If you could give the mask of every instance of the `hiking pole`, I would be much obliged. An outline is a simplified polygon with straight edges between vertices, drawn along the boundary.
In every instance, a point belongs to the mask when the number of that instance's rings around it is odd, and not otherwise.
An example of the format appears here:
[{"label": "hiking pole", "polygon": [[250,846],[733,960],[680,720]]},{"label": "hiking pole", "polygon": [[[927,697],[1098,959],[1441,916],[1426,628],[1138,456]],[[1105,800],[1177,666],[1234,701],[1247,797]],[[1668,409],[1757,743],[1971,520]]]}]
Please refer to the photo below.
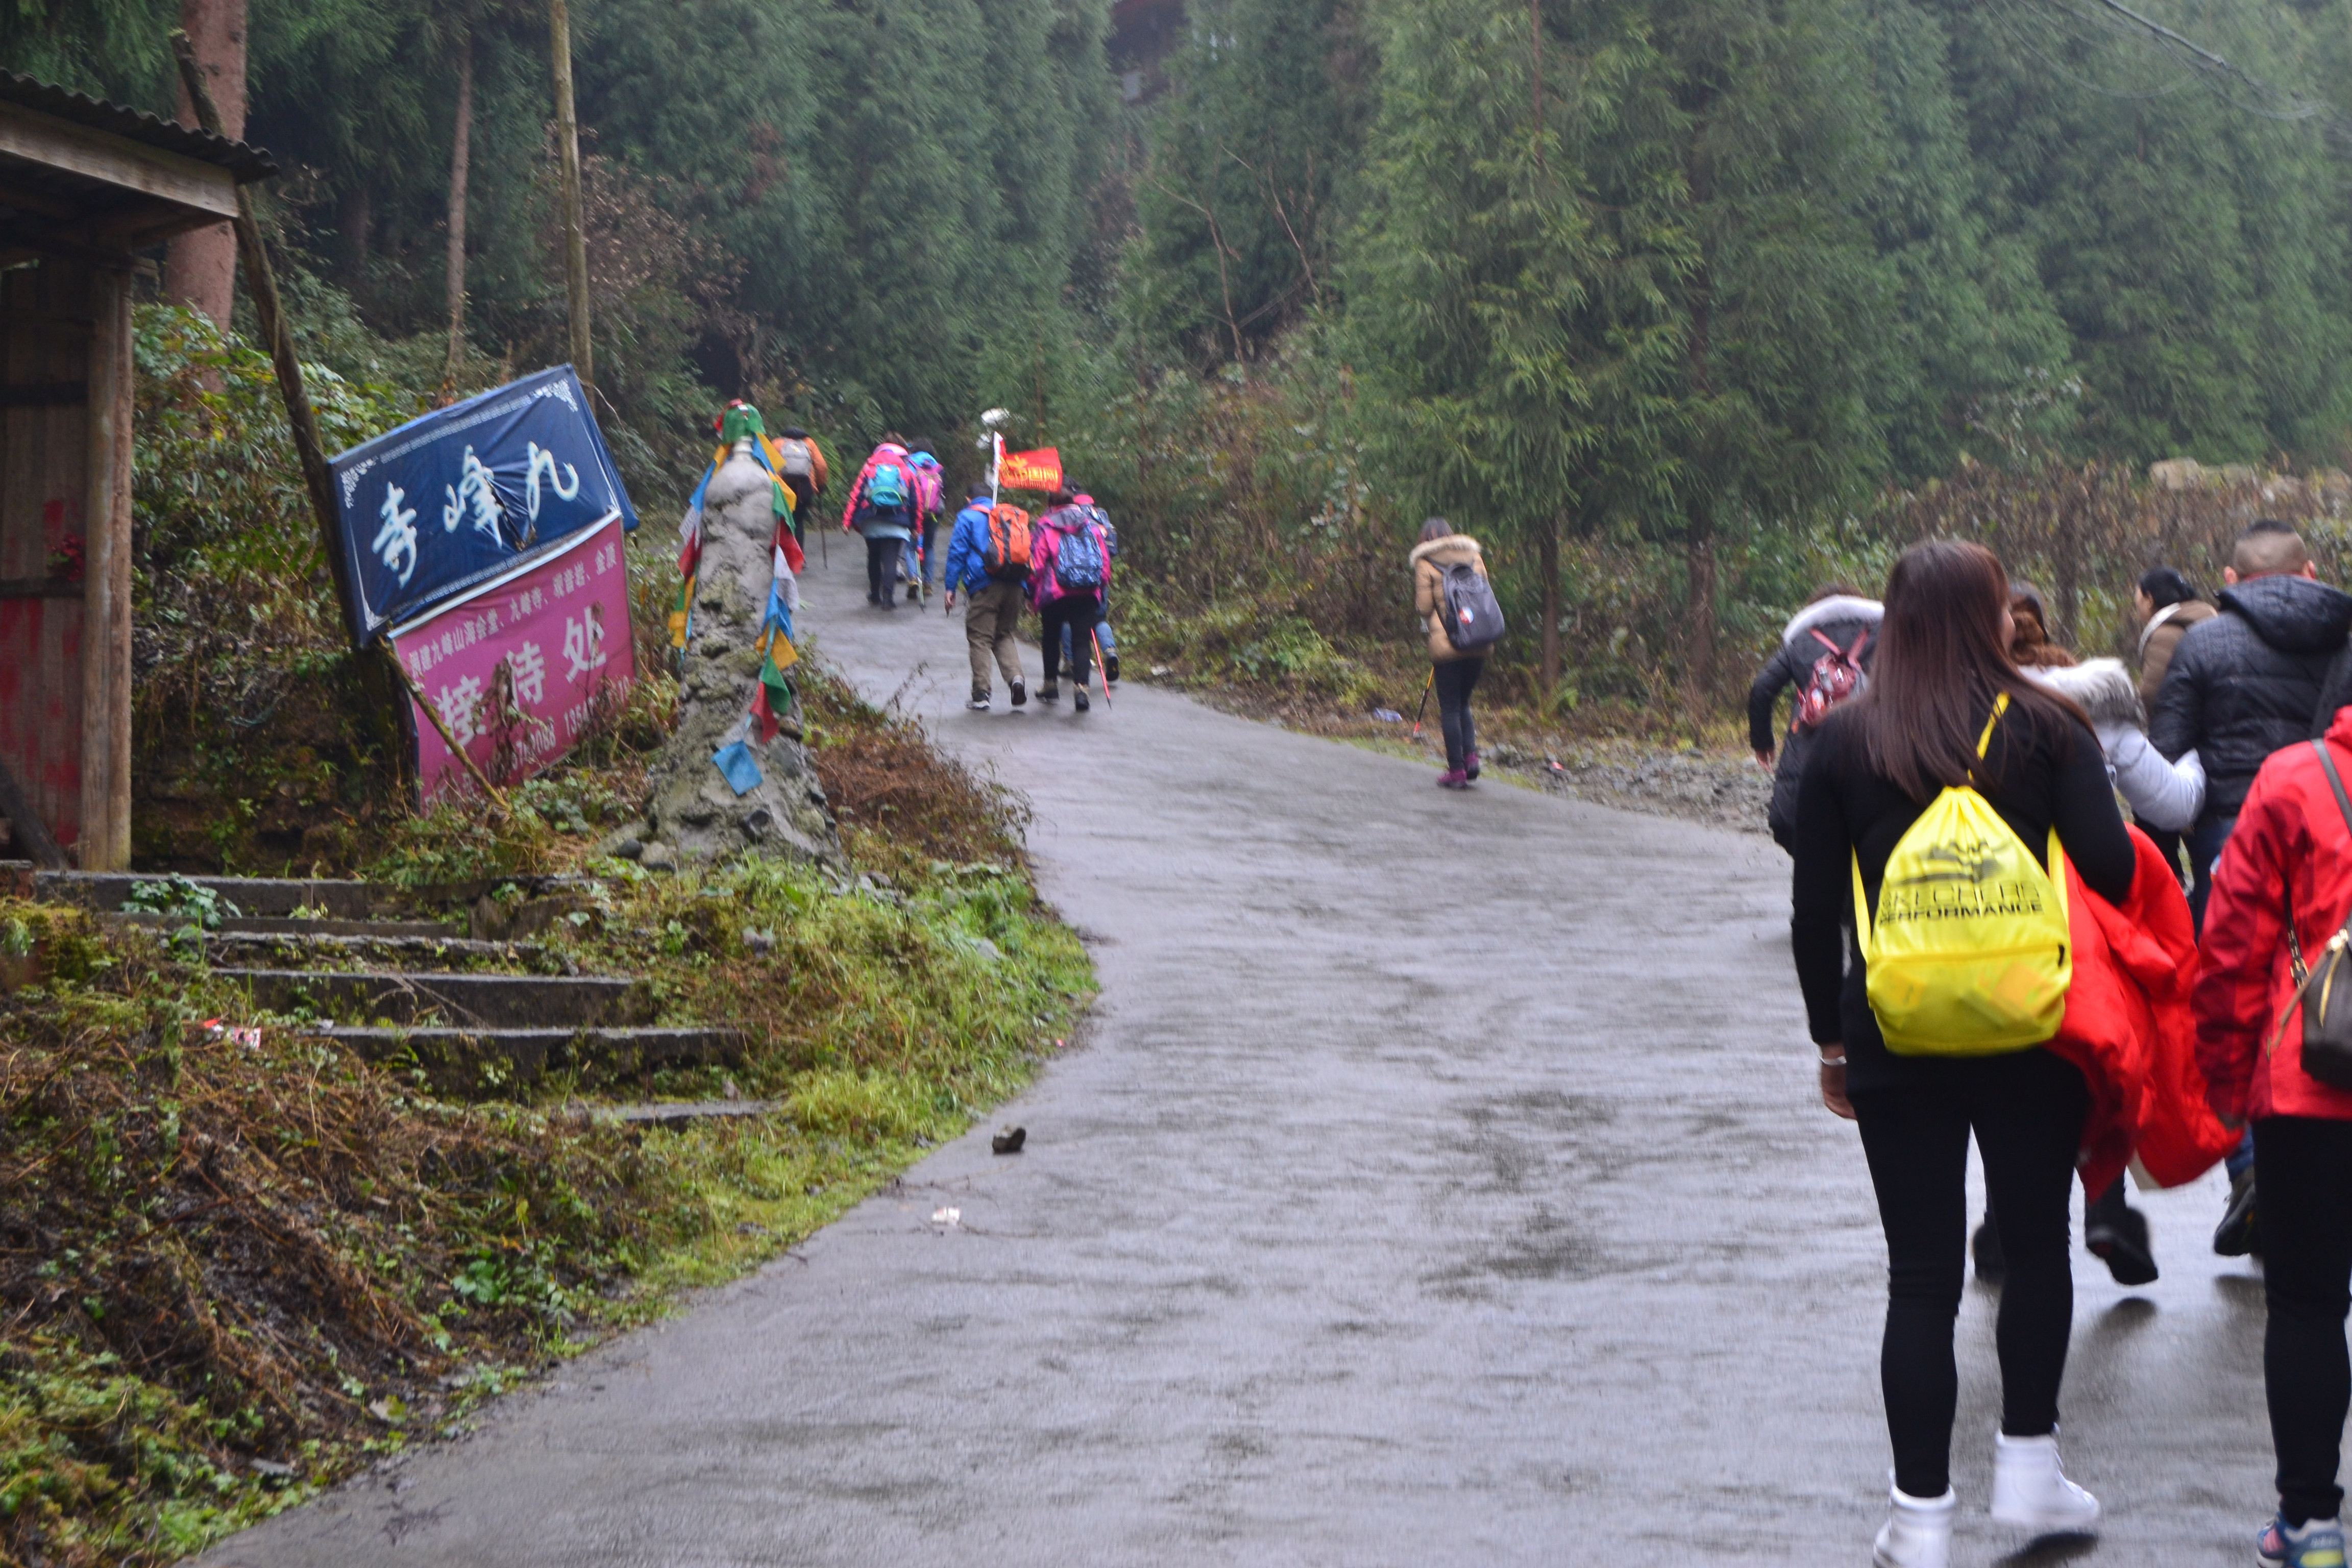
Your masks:
[{"label": "hiking pole", "polygon": [[[1098,634],[1095,627],[1089,626],[1089,637],[1094,647],[1096,668],[1099,673],[1106,671]],[[1109,681],[1106,672],[1102,682],[1103,700],[1107,712],[1113,710],[1109,693]]]},{"label": "hiking pole", "polygon": [[1430,692],[1433,686],[1433,665],[1425,682],[1423,691],[1416,710],[1412,737],[1416,741],[1421,737],[1423,729],[1423,718]]}]

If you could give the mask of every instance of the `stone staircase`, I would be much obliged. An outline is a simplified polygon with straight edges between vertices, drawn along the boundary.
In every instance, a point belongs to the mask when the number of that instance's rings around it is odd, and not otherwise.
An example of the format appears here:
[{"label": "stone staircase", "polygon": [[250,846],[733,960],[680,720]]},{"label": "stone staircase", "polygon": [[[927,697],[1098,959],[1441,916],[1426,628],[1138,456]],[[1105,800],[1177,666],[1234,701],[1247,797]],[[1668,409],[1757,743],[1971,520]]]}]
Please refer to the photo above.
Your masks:
[{"label": "stone staircase", "polygon": [[[540,930],[583,902],[549,881],[523,881],[535,894],[518,907],[488,899],[488,887],[403,892],[354,881],[199,877],[185,879],[240,910],[201,937],[214,976],[244,988],[257,1011],[292,1016],[305,1033],[334,1041],[366,1059],[420,1069],[436,1092],[459,1098],[516,1098],[551,1073],[571,1072],[583,1087],[624,1083],[661,1067],[735,1064],[744,1042],[731,1028],[657,1026],[651,987],[639,976],[582,974],[541,943],[485,934]],[[189,929],[187,917],[124,910],[137,884],[161,879],[134,873],[37,872],[20,863],[6,866],[7,880],[37,900],[81,906],[106,921],[175,933]]]}]

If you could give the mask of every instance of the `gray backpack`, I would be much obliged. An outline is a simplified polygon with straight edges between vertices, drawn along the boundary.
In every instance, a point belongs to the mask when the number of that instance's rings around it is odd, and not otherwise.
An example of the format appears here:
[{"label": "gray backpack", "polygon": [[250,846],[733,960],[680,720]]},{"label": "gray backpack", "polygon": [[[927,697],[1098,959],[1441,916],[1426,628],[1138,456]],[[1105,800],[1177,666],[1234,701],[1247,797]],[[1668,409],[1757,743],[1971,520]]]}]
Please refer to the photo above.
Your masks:
[{"label": "gray backpack", "polygon": [[1497,644],[1505,630],[1504,617],[1488,579],[1474,566],[1464,563],[1447,568],[1443,584],[1444,623],[1448,640],[1458,653],[1480,653]]}]

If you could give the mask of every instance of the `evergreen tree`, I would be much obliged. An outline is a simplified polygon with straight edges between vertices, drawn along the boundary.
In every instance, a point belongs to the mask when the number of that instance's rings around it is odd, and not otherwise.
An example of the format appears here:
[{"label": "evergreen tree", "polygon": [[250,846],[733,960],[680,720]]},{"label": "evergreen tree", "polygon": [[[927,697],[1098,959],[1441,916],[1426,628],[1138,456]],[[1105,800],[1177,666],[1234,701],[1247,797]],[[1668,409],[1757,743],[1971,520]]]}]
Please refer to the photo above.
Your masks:
[{"label": "evergreen tree", "polygon": [[1885,104],[1870,91],[1862,12],[1851,0],[1653,0],[1662,82],[1678,111],[1656,162],[1679,173],[1669,205],[1690,241],[1691,262],[1672,290],[1669,308],[1684,354],[1649,460],[1664,476],[1669,503],[1647,510],[1641,521],[1677,541],[1685,555],[1685,684],[1693,725],[1712,698],[1717,611],[1717,542],[1725,528],[1807,514],[1825,500],[1851,497],[1885,464],[1885,414],[1899,386],[1897,270],[1881,253],[1864,213],[1886,180]]},{"label": "evergreen tree", "polygon": [[[2346,298],[2344,173],[2314,125],[2265,118],[2255,92],[2238,80],[2200,81],[2175,54],[2125,33],[2069,25],[2067,13],[1937,0],[1950,16],[1955,82],[2000,229],[2027,246],[2070,335],[2084,384],[2083,444],[2090,450],[2138,462],[2176,454],[2257,462],[2279,452],[2329,453],[2340,439],[2352,395],[2352,302]],[[2322,41],[2339,53],[2348,16],[2342,5],[2240,6],[2149,0],[2149,10],[2261,79],[2289,87],[2310,80]]]},{"label": "evergreen tree", "polygon": [[1188,41],[1170,66],[1171,95],[1153,110],[1134,195],[1141,233],[1128,272],[1132,316],[1156,340],[1180,344],[1200,361],[1249,357],[1308,309],[1329,300],[1336,279],[1333,251],[1360,153],[1370,89],[1354,0],[1200,0],[1188,11]]},{"label": "evergreen tree", "polygon": [[1893,403],[1897,289],[1863,214],[1884,178],[1884,122],[1857,47],[1860,16],[1842,0],[1758,5],[1740,0],[1402,4],[1378,10],[1386,86],[1349,312],[1410,432],[1396,458],[1435,501],[1461,501],[1538,555],[1546,689],[1557,679],[1558,537],[1563,525],[1632,528],[1677,542],[1685,558],[1685,676],[1695,706],[1713,682],[1717,531],[1847,493],[1884,466],[1883,410]]},{"label": "evergreen tree", "polygon": [[1657,430],[1657,394],[1669,381],[1682,343],[1664,307],[1669,291],[1695,262],[1690,237],[1665,203],[1675,172],[1655,158],[1675,116],[1659,81],[1659,60],[1637,4],[1554,5],[1579,26],[1571,49],[1535,0],[1388,0],[1369,13],[1383,57],[1382,102],[1365,174],[1366,205],[1350,256],[1349,319],[1373,404],[1388,423],[1387,457],[1410,497],[1460,517],[1467,531],[1497,538],[1506,561],[1534,547],[1540,595],[1541,680],[1548,694],[1559,681],[1559,539],[1571,513],[1614,482],[1619,491],[1656,491],[1659,477],[1638,433]]},{"label": "evergreen tree", "polygon": [[1949,470],[1963,445],[1994,436],[2014,447],[2065,433],[2074,414],[2072,401],[2051,395],[2071,374],[2071,344],[2035,271],[2031,249],[2014,234],[1994,233],[1983,216],[1984,192],[1951,85],[1944,18],[1923,0],[1867,0],[1863,37],[1886,128],[1882,171],[1865,207],[1880,253],[1892,264],[1898,310],[1885,420],[1890,458],[1896,476],[1910,483]]}]

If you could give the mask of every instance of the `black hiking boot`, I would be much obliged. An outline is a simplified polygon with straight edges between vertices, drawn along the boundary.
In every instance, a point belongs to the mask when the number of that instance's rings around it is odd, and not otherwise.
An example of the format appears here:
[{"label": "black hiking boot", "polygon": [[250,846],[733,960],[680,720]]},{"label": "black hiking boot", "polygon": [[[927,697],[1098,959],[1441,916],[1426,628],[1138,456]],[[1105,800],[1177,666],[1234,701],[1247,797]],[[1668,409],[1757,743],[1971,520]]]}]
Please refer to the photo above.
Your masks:
[{"label": "black hiking boot", "polygon": [[1089,710],[1090,705],[1087,689],[1082,685],[1074,689],[1073,706],[1075,712],[1084,713]]},{"label": "black hiking boot", "polygon": [[2147,1218],[2126,1204],[2121,1178],[2087,1206],[2084,1237],[2086,1248],[2105,1261],[2116,1283],[2135,1288],[2155,1282],[2159,1270],[2153,1258]]},{"label": "black hiking boot", "polygon": [[1984,1284],[1999,1287],[2005,1279],[2005,1258],[1997,1226],[1989,1209],[1984,1219],[1975,1232],[1970,1245],[1977,1278]]},{"label": "black hiking boot", "polygon": [[1060,695],[1058,685],[1048,684],[1041,688],[1038,697],[1040,702],[1049,704],[1057,702]]},{"label": "black hiking boot", "polygon": [[1115,652],[1104,654],[1102,661],[1106,684],[1117,684],[1120,678],[1119,672],[1120,668],[1118,655]]},{"label": "black hiking boot", "polygon": [[2213,1237],[2213,1251],[2222,1257],[2242,1257],[2261,1252],[2257,1221],[2255,1173],[2251,1166],[2231,1179],[2231,1193],[2225,1214]]},{"label": "black hiking boot", "polygon": [[1011,685],[1010,699],[1011,706],[1016,709],[1025,706],[1027,700],[1027,693],[1023,683],[1016,681]]}]

